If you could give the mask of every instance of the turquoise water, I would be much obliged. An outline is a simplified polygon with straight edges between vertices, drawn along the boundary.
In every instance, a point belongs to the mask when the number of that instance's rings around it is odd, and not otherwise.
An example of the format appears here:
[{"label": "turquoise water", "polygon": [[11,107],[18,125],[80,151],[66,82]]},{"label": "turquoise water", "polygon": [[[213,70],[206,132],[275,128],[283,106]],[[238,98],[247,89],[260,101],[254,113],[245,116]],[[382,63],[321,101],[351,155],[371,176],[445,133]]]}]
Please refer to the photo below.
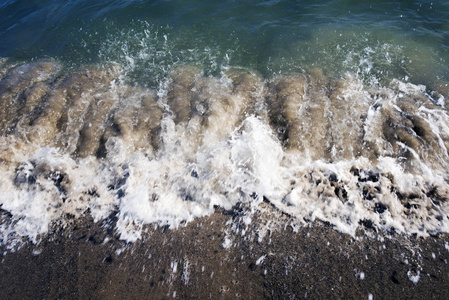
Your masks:
[{"label": "turquoise water", "polygon": [[224,67],[235,66],[251,69],[269,78],[275,74],[306,72],[313,68],[321,68],[329,76],[341,76],[348,71],[365,79],[387,81],[396,78],[409,80],[414,83],[429,85],[448,80],[449,42],[449,1],[209,1],[89,1],[85,0],[67,1],[6,1],[0,3],[0,56],[22,61],[43,58],[55,58],[63,62],[65,66],[74,67],[86,64],[117,62],[126,66],[130,80],[153,86],[175,65],[190,63],[196,64],[212,75],[220,72]]}]

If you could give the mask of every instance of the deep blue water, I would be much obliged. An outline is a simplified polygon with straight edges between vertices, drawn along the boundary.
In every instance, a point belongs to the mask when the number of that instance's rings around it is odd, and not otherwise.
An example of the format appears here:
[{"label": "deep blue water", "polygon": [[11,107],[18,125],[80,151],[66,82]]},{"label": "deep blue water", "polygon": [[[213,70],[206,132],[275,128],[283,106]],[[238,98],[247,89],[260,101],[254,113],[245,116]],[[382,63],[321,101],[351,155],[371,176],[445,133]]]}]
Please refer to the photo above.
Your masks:
[{"label": "deep blue water", "polygon": [[430,84],[449,80],[449,1],[356,1],[352,0],[312,1],[290,1],[284,0],[262,1],[224,1],[176,0],[172,1],[102,0],[77,0],[71,1],[49,0],[3,0],[0,4],[0,56],[22,61],[44,58],[56,58],[68,66],[77,66],[85,64],[116,62],[125,65],[130,79],[145,82],[155,82],[172,67],[179,64],[192,63],[200,65],[207,72],[216,73],[226,66],[237,66],[252,69],[267,77],[280,73],[303,72],[316,67],[323,69],[329,76],[340,76],[348,72],[372,79],[387,80],[394,78],[406,79],[416,83]]}]

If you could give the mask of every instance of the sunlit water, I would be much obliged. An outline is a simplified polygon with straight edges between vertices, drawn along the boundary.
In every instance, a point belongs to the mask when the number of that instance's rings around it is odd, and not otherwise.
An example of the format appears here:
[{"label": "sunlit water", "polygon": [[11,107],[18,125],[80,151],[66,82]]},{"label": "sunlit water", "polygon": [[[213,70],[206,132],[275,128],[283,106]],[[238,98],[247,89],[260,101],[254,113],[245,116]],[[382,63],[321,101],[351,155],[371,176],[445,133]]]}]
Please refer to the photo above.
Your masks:
[{"label": "sunlit water", "polygon": [[123,240],[133,241],[141,237],[143,225],[154,223],[176,227],[198,217],[209,215],[218,207],[229,209],[242,202],[254,210],[261,201],[267,201],[293,218],[298,227],[318,219],[333,224],[336,229],[354,235],[359,226],[424,236],[449,230],[448,177],[449,117],[448,112],[449,2],[369,1],[310,1],[306,3],[287,1],[48,1],[4,1],[0,6],[0,161],[1,243],[15,245],[22,237],[37,242],[47,232],[90,213],[97,220],[117,216],[116,231]]}]

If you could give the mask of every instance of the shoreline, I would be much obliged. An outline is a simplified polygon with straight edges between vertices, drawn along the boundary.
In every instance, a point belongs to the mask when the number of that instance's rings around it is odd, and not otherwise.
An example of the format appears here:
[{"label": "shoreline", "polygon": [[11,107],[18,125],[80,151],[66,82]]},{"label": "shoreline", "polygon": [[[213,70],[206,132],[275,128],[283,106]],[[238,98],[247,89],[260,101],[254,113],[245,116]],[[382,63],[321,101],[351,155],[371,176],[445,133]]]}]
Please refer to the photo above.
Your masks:
[{"label": "shoreline", "polygon": [[79,0],[66,2],[6,0],[0,6],[0,88],[0,288],[4,299],[396,299],[449,299],[449,16],[449,2],[411,1],[369,2],[246,1],[206,2]]},{"label": "shoreline", "polygon": [[[371,230],[360,231],[355,238],[338,232],[326,224],[315,222],[294,232],[289,228],[273,230],[260,241],[257,237],[265,217],[256,214],[244,233],[229,228],[239,228],[241,220],[238,215],[229,211],[222,211],[193,221],[182,228],[170,229],[149,225],[143,239],[131,244],[122,242],[101,223],[95,223],[91,220],[78,220],[61,232],[48,235],[39,245],[27,244],[15,252],[2,252],[0,274],[0,286],[7,299],[47,298],[136,299],[140,298],[165,299],[171,298],[210,299],[279,299],[316,298],[339,299],[349,298],[368,299],[370,294],[376,299],[420,299],[424,298],[443,299],[449,292],[447,281],[449,274],[449,234],[444,234],[423,238],[395,234],[375,233]],[[279,212],[266,205],[265,212],[283,217]]]}]

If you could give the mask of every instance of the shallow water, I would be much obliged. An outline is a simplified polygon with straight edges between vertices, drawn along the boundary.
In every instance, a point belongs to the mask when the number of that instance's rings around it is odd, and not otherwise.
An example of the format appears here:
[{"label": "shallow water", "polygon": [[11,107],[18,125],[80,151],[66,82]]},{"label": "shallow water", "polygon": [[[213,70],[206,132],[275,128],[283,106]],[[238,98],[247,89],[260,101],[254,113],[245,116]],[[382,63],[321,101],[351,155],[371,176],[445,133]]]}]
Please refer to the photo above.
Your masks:
[{"label": "shallow water", "polygon": [[67,66],[79,66],[88,63],[108,63],[112,60],[127,66],[133,81],[156,84],[173,66],[190,62],[197,64],[208,72],[217,74],[226,66],[241,66],[261,73],[267,77],[280,73],[309,71],[315,67],[322,68],[328,75],[339,76],[345,72],[359,73],[369,79],[373,76],[383,79],[402,78],[406,76],[415,83],[428,85],[439,79],[448,80],[448,70],[449,30],[447,23],[449,16],[449,6],[446,1],[420,1],[413,3],[409,1],[257,1],[139,1],[117,1],[105,0],[92,2],[84,0],[66,2],[50,1],[4,1],[0,13],[0,40],[0,56],[22,60],[49,57],[64,61]]},{"label": "shallow water", "polygon": [[324,4],[273,1],[245,4],[234,1],[216,3],[165,1],[99,1],[43,2],[8,1],[1,5],[0,18],[0,101],[0,167],[1,243],[15,245],[24,237],[38,243],[41,236],[88,213],[98,221],[113,215],[117,217],[116,231],[123,240],[134,241],[140,237],[144,226],[153,223],[175,227],[212,212],[218,207],[229,209],[242,202],[248,205],[248,222],[261,201],[269,202],[301,226],[317,219],[331,223],[338,230],[353,235],[361,227],[425,236],[449,230],[448,177],[449,116],[446,109],[448,96],[448,6],[446,2],[378,2],[330,1]]}]

